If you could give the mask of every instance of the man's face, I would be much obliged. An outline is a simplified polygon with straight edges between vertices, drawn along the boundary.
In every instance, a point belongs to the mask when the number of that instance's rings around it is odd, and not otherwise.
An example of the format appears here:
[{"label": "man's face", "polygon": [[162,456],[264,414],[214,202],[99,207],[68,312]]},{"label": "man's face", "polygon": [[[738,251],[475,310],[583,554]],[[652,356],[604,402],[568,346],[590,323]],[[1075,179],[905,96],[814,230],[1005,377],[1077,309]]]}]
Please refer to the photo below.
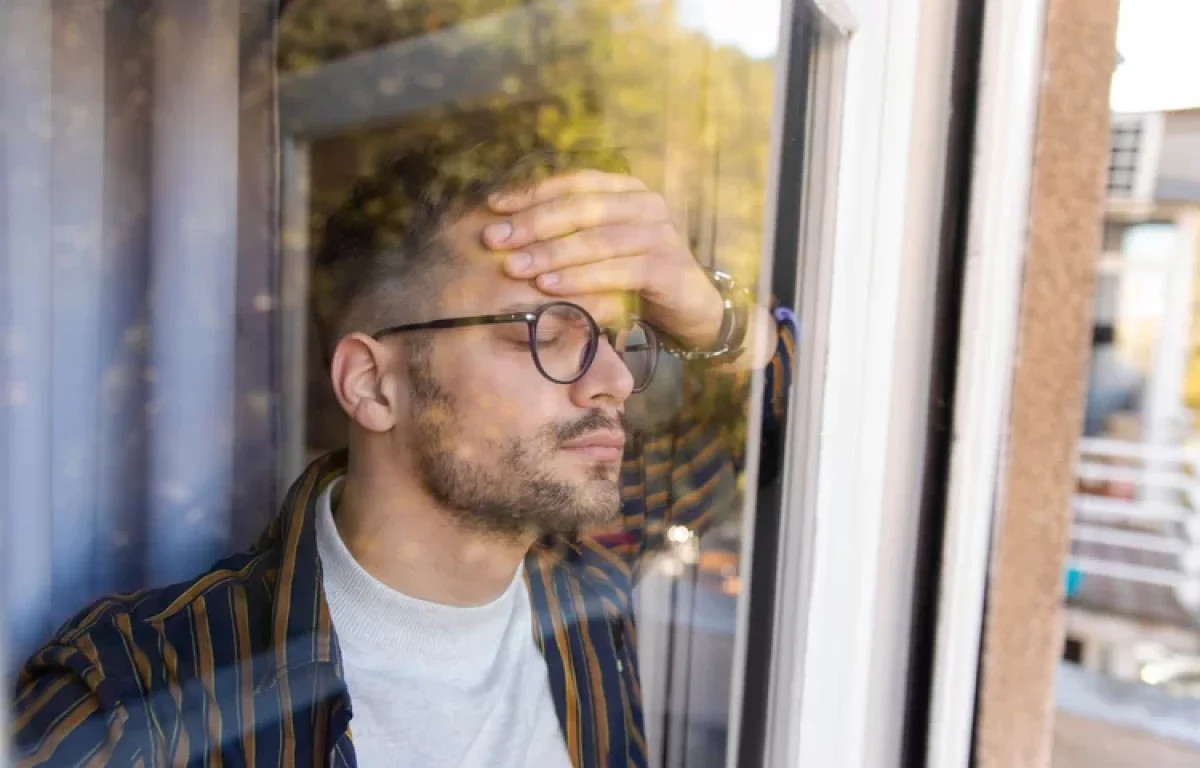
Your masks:
[{"label": "man's face", "polygon": [[[506,534],[570,533],[612,521],[620,506],[619,477],[624,438],[623,409],[633,385],[632,375],[609,344],[602,340],[589,371],[571,385],[552,382],[539,372],[530,353],[527,325],[519,322],[426,332],[423,349],[409,341],[404,373],[410,395],[410,413],[395,434],[405,442],[427,491],[462,517],[460,521],[484,531]],[[480,232],[494,218],[481,212],[466,216],[447,229],[444,239],[459,259],[439,298],[436,317],[448,318],[530,311],[553,300],[528,282],[506,278],[496,255],[481,246]],[[614,318],[604,316],[614,301],[580,299],[580,303],[597,311],[601,325]]]}]

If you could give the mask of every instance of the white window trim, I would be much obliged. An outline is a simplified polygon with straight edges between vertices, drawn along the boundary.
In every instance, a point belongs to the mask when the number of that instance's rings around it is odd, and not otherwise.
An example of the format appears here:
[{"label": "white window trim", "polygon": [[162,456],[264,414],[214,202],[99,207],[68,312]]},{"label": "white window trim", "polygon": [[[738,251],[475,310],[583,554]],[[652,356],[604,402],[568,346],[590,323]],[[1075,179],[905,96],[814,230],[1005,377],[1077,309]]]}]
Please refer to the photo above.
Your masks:
[{"label": "white window trim", "polygon": [[[845,4],[859,22],[846,47],[828,331],[814,343],[823,344],[824,380],[819,392],[820,432],[815,494],[798,494],[789,516],[804,518],[808,540],[802,551],[785,550],[784,560],[802,554],[808,560],[799,607],[784,619],[776,660],[791,698],[772,732],[772,764],[810,767],[900,765],[913,581],[919,520],[933,330],[932,306],[941,227],[957,10],[955,1],[854,0]],[[970,497],[958,500],[959,515],[985,534],[990,526],[991,494],[1014,333],[1029,164],[1014,159],[1029,157],[1041,23],[1040,3],[1005,4],[990,0],[986,72],[999,79],[982,104],[984,176],[1000,193],[974,194],[990,207],[989,228],[975,220],[965,336],[974,346],[975,381],[989,384],[961,407],[971,423],[973,462],[983,449],[991,456],[968,466],[977,476]],[[978,633],[986,552],[953,541],[951,556],[978,575],[964,594],[978,603],[960,616],[950,607],[958,645],[969,650],[954,657],[973,674],[978,657]],[[955,732],[970,738],[973,678],[965,685],[955,678]],[[809,482],[793,445],[788,483]],[[801,657],[789,669],[782,661],[789,655]],[[967,764],[964,753],[946,766]]]},{"label": "white window trim", "polygon": [[954,434],[946,514],[927,763],[932,768],[958,768],[970,762],[990,538],[999,487],[996,479],[1004,473],[1002,450],[1008,414],[1024,258],[1044,23],[1044,0],[1015,3],[1008,0],[989,0],[986,10],[976,129],[975,165],[971,193],[966,267],[955,399]]},{"label": "white window trim", "polygon": [[1160,161],[1165,129],[1165,115],[1161,112],[1145,114],[1142,118],[1142,142],[1139,153],[1136,177],[1133,193],[1134,200],[1151,201],[1155,198],[1155,191],[1160,173]]},{"label": "white window trim", "polygon": [[[819,28],[804,31],[817,36],[804,93],[788,92],[794,45],[805,44],[792,39],[796,3],[807,0],[783,0],[774,89],[775,105],[771,130],[770,166],[773,172],[765,211],[760,300],[766,302],[770,294],[776,226],[796,226],[800,231],[797,295],[777,297],[786,305],[793,307],[800,321],[801,334],[796,348],[796,372],[790,407],[775,583],[775,622],[768,684],[767,739],[763,752],[765,765],[778,765],[791,744],[794,715],[790,682],[803,658],[803,646],[797,630],[806,614],[812,529],[809,511],[815,494],[816,459],[820,445],[821,392],[823,387],[837,181],[846,38],[855,21],[843,0],[817,1],[810,21]],[[808,99],[801,206],[800,221],[782,221],[777,209],[779,182],[774,175],[781,166],[784,143],[784,112],[789,99]],[[749,600],[741,600],[738,609],[734,672],[730,687],[729,768],[737,764],[745,693],[745,675],[749,646]],[[752,562],[758,499],[748,496],[743,514],[742,563]],[[752,421],[746,465],[748,483],[758,464],[761,422]],[[761,411],[763,392],[762,371],[755,374],[750,413]],[[752,592],[756,587],[747,579],[747,588]]]},{"label": "white window trim", "polygon": [[[1159,165],[1165,129],[1165,116],[1160,111],[1149,113],[1114,113],[1110,119],[1110,129],[1120,126],[1125,127],[1140,127],[1141,131],[1140,141],[1136,155],[1133,186],[1128,192],[1108,192],[1109,200],[1138,204],[1147,204],[1153,201],[1155,189],[1160,170]],[[1112,151],[1110,148],[1109,159],[1111,164]]]},{"label": "white window trim", "polygon": [[[773,764],[808,766],[869,766],[880,751],[871,745],[879,726],[873,704],[878,698],[872,660],[894,641],[894,628],[879,626],[879,562],[884,547],[885,515],[897,513],[887,493],[893,383],[913,373],[895,356],[907,230],[918,205],[909,200],[911,170],[928,170],[913,163],[910,148],[919,107],[916,88],[922,6],[919,0],[857,0],[845,3],[859,24],[846,43],[829,313],[820,408],[821,427],[815,499],[811,500],[807,610],[798,611],[791,641],[779,644],[781,657],[798,645],[804,657],[790,670],[788,718],[792,727],[780,735]],[[904,714],[898,706],[886,727],[898,735]],[[809,509],[794,509],[790,515],[805,515]]]},{"label": "white window trim", "polygon": [[[854,31],[858,26],[858,21],[853,6],[855,0],[812,0],[813,4],[826,20],[830,23],[842,34],[848,34]],[[790,9],[792,3],[784,2],[785,10]],[[785,15],[784,19],[790,18]]]},{"label": "white window trim", "polygon": [[[936,249],[942,197],[927,190],[944,176],[940,159],[914,151],[918,146],[945,148],[929,138],[944,129],[930,111],[947,110],[947,92],[935,83],[953,73],[946,55],[954,41],[945,24],[955,16],[954,3],[922,3],[917,0],[856,0],[851,7],[860,24],[848,41],[837,199],[837,216],[816,497],[812,510],[808,604],[794,637],[804,661],[792,676],[791,732],[780,764],[811,767],[899,765],[904,693],[880,676],[908,663],[907,617],[887,605],[906,593],[911,607],[911,584],[897,589],[887,579],[910,578],[920,487],[903,474],[922,461],[924,423],[903,414],[905,400],[894,393],[928,380],[928,366],[918,353],[923,337],[930,344],[931,325],[904,324],[920,277],[912,267],[929,268],[913,254]],[[1042,2],[1012,3],[989,0],[986,15],[958,378],[953,452],[930,736],[930,765],[956,768],[969,762],[988,543],[1016,329],[1043,18]],[[942,47],[928,59],[931,44]]]},{"label": "white window trim", "polygon": [[[798,282],[794,308],[800,320],[801,335],[797,343],[795,384],[791,395],[776,574],[775,621],[769,682],[767,743],[764,749],[765,765],[788,764],[795,749],[796,691],[803,674],[804,644],[803,629],[809,606],[814,542],[812,509],[816,498],[817,463],[821,446],[821,407],[827,359],[829,305],[837,208],[836,196],[842,120],[846,46],[845,29],[827,16],[823,17],[836,33],[822,30],[811,72],[810,129],[805,162],[801,221],[791,223],[800,228]],[[786,70],[782,68],[776,82],[776,101],[782,104],[787,83]],[[768,216],[769,226],[784,225],[775,211],[773,192]],[[744,670],[745,641],[740,637],[737,671]],[[785,27],[792,16],[792,2],[785,3]],[[773,129],[774,141],[782,137],[782,122]],[[779,152],[772,150],[772,167],[779,168]],[[752,529],[748,528],[743,542],[753,544]],[[738,729],[730,729],[739,736],[741,710],[736,708]],[[744,694],[740,674],[736,692]],[[751,440],[752,451],[757,449],[757,434]],[[747,627],[747,621],[739,616],[739,628]],[[755,398],[761,396],[760,388],[755,386]]]}]

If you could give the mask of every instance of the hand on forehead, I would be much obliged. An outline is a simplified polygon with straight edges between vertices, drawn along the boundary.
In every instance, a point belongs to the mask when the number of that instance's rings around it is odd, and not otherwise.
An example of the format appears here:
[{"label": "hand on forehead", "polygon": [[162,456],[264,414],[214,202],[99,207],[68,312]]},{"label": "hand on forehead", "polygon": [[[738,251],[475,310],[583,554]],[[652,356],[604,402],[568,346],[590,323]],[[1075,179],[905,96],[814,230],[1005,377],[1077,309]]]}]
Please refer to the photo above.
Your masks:
[{"label": "hand on forehead", "polygon": [[507,254],[504,266],[511,276],[537,279],[540,287],[556,294],[641,289],[650,263],[638,257],[653,252],[670,226],[669,212],[661,196],[647,190],[643,183],[633,177],[593,171],[582,171],[550,178],[532,188],[500,193],[489,198],[489,210],[503,218],[484,227],[483,242],[487,247]]},{"label": "hand on forehead", "polygon": [[[626,302],[595,298],[611,294],[638,296],[636,313],[651,325],[694,348],[712,348],[724,326],[724,303],[720,292],[694,258],[687,240],[674,224],[665,199],[631,176],[593,171],[580,171],[553,177],[529,188],[498,193],[470,218],[470,251],[492,251],[492,260],[481,259],[498,291],[526,292],[525,302],[552,297],[590,305],[601,325],[612,326],[624,319]],[[506,283],[497,275],[496,260],[513,283]]]},{"label": "hand on forehead", "polygon": [[625,327],[632,315],[637,313],[638,298],[632,291],[608,291],[574,294],[548,293],[539,288],[534,280],[511,276],[504,268],[505,253],[495,251],[483,246],[483,229],[501,218],[488,212],[477,212],[461,219],[448,233],[455,251],[464,257],[443,286],[439,314],[447,316],[463,316],[535,309],[539,306],[556,301],[568,301],[580,305],[603,327]]},{"label": "hand on forehead", "polygon": [[480,244],[502,259],[503,270],[510,278],[529,283],[542,297],[573,301],[590,310],[601,325],[623,325],[637,310],[639,291],[644,287],[648,261],[669,225],[669,213],[662,198],[634,177],[593,170],[581,170],[557,175],[529,187],[499,192],[489,197]]}]

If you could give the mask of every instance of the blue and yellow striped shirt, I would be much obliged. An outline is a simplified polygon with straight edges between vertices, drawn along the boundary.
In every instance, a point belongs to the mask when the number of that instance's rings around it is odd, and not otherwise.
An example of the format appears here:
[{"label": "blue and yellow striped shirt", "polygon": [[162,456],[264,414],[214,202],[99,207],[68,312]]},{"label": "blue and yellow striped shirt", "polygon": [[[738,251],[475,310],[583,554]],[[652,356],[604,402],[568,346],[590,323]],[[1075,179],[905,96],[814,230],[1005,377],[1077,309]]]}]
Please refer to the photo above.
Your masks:
[{"label": "blue and yellow striped shirt", "polygon": [[[13,724],[15,755],[19,765],[317,765],[354,766],[350,700],[343,682],[341,654],[325,600],[315,536],[316,504],[322,490],[345,470],[345,453],[340,451],[317,460],[292,486],[279,516],[250,551],[221,560],[206,574],[186,584],[101,599],[72,619],[26,663],[18,679]],[[663,542],[669,525],[705,526],[714,511],[727,509],[735,483],[735,457],[715,431],[685,409],[668,433],[635,444],[624,460],[622,525],[604,534],[540,541],[527,556],[526,577],[534,612],[533,635],[545,658],[556,708],[569,754],[577,767],[647,765],[631,593],[640,562]],[[795,335],[788,323],[781,323],[779,347],[766,376],[765,418],[769,429],[780,424],[790,381]]]}]

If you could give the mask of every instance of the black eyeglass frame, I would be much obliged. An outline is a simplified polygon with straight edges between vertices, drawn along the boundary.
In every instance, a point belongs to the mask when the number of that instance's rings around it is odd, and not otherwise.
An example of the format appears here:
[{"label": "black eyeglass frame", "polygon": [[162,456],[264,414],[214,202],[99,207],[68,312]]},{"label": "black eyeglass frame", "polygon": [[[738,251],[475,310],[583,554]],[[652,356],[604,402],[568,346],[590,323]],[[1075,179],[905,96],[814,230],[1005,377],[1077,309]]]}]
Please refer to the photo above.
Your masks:
[{"label": "black eyeglass frame", "polygon": [[[525,322],[527,329],[527,341],[531,357],[540,374],[548,380],[557,384],[568,385],[578,381],[590,370],[599,347],[599,339],[602,334],[615,349],[617,336],[622,330],[600,327],[588,311],[578,304],[566,301],[556,301],[544,304],[531,311],[437,319],[429,321],[386,327],[373,333],[371,338],[378,340],[390,335],[413,331],[449,329],[520,322]],[[556,307],[565,307],[579,311],[589,324],[589,341],[578,374],[567,380],[557,379],[546,371],[536,351],[536,332],[537,324],[543,314]],[[641,327],[647,338],[647,348],[651,350],[650,368],[644,382],[639,385],[635,383],[634,394],[644,391],[653,380],[657,367],[660,345],[653,327],[635,317],[633,323]]]}]

